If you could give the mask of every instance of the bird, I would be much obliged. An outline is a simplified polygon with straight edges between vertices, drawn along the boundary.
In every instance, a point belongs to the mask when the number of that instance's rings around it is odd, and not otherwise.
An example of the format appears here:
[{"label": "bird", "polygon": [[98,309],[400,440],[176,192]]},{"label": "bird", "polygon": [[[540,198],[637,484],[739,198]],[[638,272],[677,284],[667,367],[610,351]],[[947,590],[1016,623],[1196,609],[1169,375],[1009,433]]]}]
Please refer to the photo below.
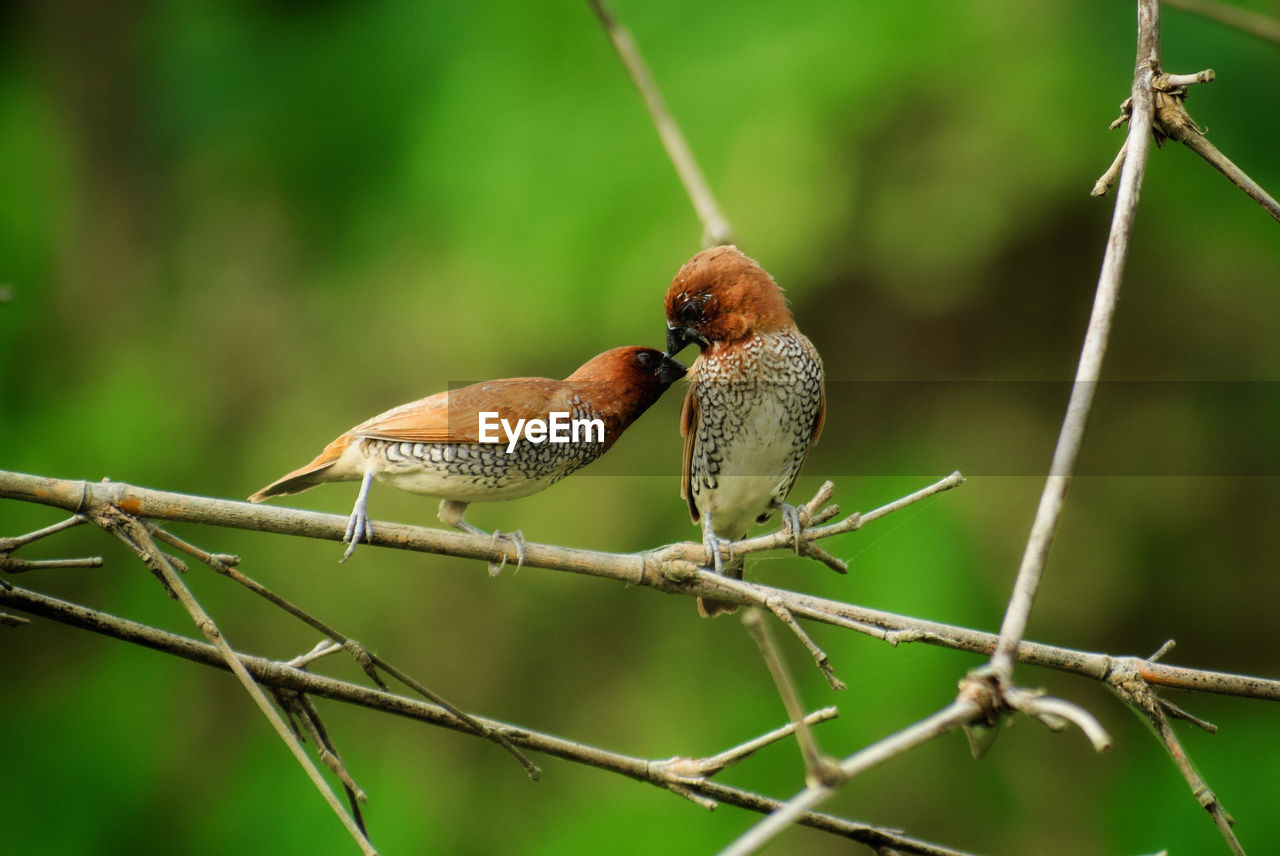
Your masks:
[{"label": "bird", "polygon": [[[798,539],[802,522],[795,508],[785,503],[811,448],[823,431],[826,408],[823,362],[813,344],[798,330],[783,293],[772,277],[756,262],[731,244],[700,251],[679,269],[665,295],[668,357],[694,343],[700,352],[687,371],[688,380],[680,416],[680,430],[684,439],[681,496],[686,500],[692,521],[700,525],[712,570],[741,580],[745,563],[742,557],[724,556],[731,542],[743,539],[753,524],[765,523],[781,508],[785,525]],[[735,611],[735,604],[699,598],[697,607],[704,618]]]},{"label": "bird", "polygon": [[[315,459],[254,493],[248,500],[257,503],[272,497],[295,494],[326,482],[361,481],[360,487],[343,540],[348,546],[341,561],[347,561],[360,541],[371,541],[373,528],[368,516],[368,494],[374,480],[405,491],[441,499],[438,516],[444,524],[475,534],[490,535],[463,519],[469,503],[517,499],[539,492],[603,455],[629,426],[675,382],[685,375],[685,366],[657,349],[630,345],[596,355],[563,380],[535,377],[500,379],[448,390],[391,409],[360,423],[329,443]],[[507,537],[515,543],[519,565],[523,563],[524,546],[522,534],[494,532],[492,538]]]}]

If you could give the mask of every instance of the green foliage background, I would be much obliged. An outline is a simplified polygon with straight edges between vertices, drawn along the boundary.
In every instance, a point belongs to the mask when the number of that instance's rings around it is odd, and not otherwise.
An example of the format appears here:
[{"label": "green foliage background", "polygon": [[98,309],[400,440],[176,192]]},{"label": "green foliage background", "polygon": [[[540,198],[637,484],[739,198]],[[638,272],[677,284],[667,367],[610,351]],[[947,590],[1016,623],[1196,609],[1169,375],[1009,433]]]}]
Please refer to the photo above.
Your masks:
[{"label": "green foliage background", "polygon": [[[238,498],[306,460],[340,431],[380,409],[468,380],[526,374],[560,376],[609,346],[663,343],[662,291],[698,245],[699,227],[636,95],[585,3],[54,2],[0,7],[0,280],[13,294],[0,308],[0,467],[51,476],[119,481]],[[823,353],[833,388],[831,418],[796,495],[834,476],[843,507],[869,509],[957,468],[972,476],[964,487],[831,545],[853,568],[846,579],[785,555],[752,563],[753,578],[938,620],[996,629],[1032,516],[1088,313],[1112,206],[1087,194],[1122,139],[1105,128],[1129,89],[1135,33],[1130,2],[688,3],[617,2],[736,228],[740,243],[787,287],[798,321]],[[1030,633],[1044,641],[1120,654],[1146,654],[1176,636],[1172,662],[1280,677],[1276,538],[1280,266],[1278,225],[1186,149],[1153,151],[1105,377],[1136,383],[1102,392]],[[478,563],[365,549],[341,567],[335,544],[182,526],[184,537],[243,557],[242,569],[364,642],[468,710],[652,758],[711,754],[782,723],[784,714],[755,650],[735,620],[698,621],[688,601],[532,568],[491,580]],[[5,730],[0,837],[12,853],[356,852],[231,677],[41,621],[0,635],[0,704]],[[1023,667],[1018,678],[1087,705],[1114,734],[1115,752],[1098,758],[1081,738],[1020,721],[976,764],[960,736],[938,741],[857,780],[827,806],[838,814],[980,853],[1225,853],[1217,833],[1139,720],[1092,683]],[[537,786],[490,743],[323,703],[330,730],[371,801],[365,816],[384,853],[711,853],[757,820],[728,806],[709,814],[669,793],[547,758]],[[599,465],[541,495],[471,512],[479,526],[521,529],[533,540],[628,552],[695,535],[678,495],[677,393],[658,404]],[[1188,107],[1218,145],[1273,193],[1280,191],[1280,53],[1255,39],[1167,9],[1163,51],[1168,71],[1218,70],[1218,82],[1195,90]],[[813,629],[850,689],[835,698],[796,645],[788,649],[810,706],[839,703],[842,717],[819,732],[825,749],[842,756],[944,705],[975,658],[917,645],[900,648],[818,626]],[[1280,732],[1272,703],[1195,696],[1175,699],[1223,727],[1215,737],[1182,728],[1187,747],[1254,853],[1280,838]],[[82,528],[23,551],[25,557],[104,554],[104,569],[45,572],[16,582],[185,633],[196,632],[138,564],[99,533]],[[237,647],[287,659],[317,640],[228,584],[196,569],[188,581]],[[784,798],[802,784],[795,747],[785,743],[721,777]],[[434,524],[434,502],[375,488],[374,517]],[[47,509],[0,503],[0,535],[55,521]],[[797,829],[776,852],[847,853],[844,842]],[[295,499],[303,507],[346,513],[355,492],[335,485]]]}]

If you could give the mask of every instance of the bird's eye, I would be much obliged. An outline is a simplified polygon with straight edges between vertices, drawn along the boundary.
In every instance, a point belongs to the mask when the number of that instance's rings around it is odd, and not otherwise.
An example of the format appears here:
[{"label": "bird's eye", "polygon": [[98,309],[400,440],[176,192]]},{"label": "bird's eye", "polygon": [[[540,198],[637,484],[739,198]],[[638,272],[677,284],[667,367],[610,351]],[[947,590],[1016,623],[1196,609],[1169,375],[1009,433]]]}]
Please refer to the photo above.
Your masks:
[{"label": "bird's eye", "polygon": [[701,317],[704,300],[696,298],[691,298],[682,305],[679,311],[680,320],[687,324],[697,321]]},{"label": "bird's eye", "polygon": [[657,356],[654,352],[648,351],[640,351],[636,354],[639,365],[643,368],[649,368],[656,364]]}]

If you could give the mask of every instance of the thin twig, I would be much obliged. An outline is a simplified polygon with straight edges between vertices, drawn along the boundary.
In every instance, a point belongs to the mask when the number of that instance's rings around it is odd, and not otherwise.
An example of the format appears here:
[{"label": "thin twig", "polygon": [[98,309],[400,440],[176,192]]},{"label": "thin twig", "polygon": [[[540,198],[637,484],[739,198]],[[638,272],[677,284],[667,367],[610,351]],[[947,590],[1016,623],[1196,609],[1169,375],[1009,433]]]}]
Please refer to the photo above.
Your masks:
[{"label": "thin twig", "polygon": [[1128,141],[1126,137],[1112,163],[1104,173],[1096,182],[1091,192],[1091,196],[1101,196],[1106,194],[1114,184],[1120,173],[1128,150]]},{"label": "thin twig", "polygon": [[628,30],[622,25],[604,0],[588,0],[632,81],[639,92],[668,155],[680,178],[702,225],[704,247],[733,243],[732,228],[720,208],[684,136],[664,100]]},{"label": "thin twig", "polygon": [[[1213,82],[1216,74],[1210,68],[1191,74],[1172,74],[1160,73],[1158,63],[1151,66],[1152,76],[1150,85],[1153,92],[1153,107],[1152,131],[1159,146],[1168,138],[1181,142],[1204,159],[1261,206],[1276,220],[1280,222],[1280,203],[1208,140],[1205,131],[1198,126],[1186,111],[1184,103],[1188,86]],[[1127,155],[1128,142],[1128,137],[1108,170],[1099,178],[1091,192],[1093,196],[1104,195],[1111,187]],[[1121,106],[1121,115],[1109,126],[1114,129],[1128,121],[1132,113],[1133,100],[1131,96]]]},{"label": "thin twig", "polygon": [[[749,757],[760,749],[786,738],[797,730],[797,722],[790,722],[785,725],[715,755],[700,759],[680,758],[669,759],[658,763],[674,774],[689,777],[708,777]],[[838,717],[838,709],[834,707],[826,707],[805,716],[800,722],[810,727]]]},{"label": "thin twig", "polygon": [[1180,142],[1198,154],[1266,210],[1275,220],[1280,221],[1280,203],[1268,193],[1215,146],[1187,112],[1185,106],[1186,88],[1191,85],[1212,82],[1216,75],[1211,68],[1192,74],[1156,74],[1151,82],[1154,92],[1154,130],[1157,143],[1161,143],[1166,138]]},{"label": "thin twig", "polygon": [[[799,537],[802,542],[810,542],[859,530],[865,525],[937,494],[957,487],[964,483],[964,476],[957,471],[919,490],[865,513],[855,512],[832,524],[805,526]],[[735,542],[730,547],[734,555],[741,555],[784,548],[792,544],[796,537],[784,529]],[[688,557],[692,560],[705,562],[705,549],[700,545],[694,545]],[[825,510],[814,515],[816,522],[822,522],[828,516]],[[827,484],[824,484],[815,499],[822,495]]]},{"label": "thin twig", "polygon": [[[947,707],[929,717],[855,753],[839,763],[842,781],[846,781],[913,748],[956,729],[981,714],[976,705],[958,699]],[[748,856],[757,852],[807,813],[813,810],[835,792],[835,788],[821,783],[810,785],[722,851],[720,856]]]},{"label": "thin twig", "polygon": [[1133,101],[1128,137],[1128,153],[1122,167],[1116,205],[1093,306],[1067,410],[1034,521],[1000,633],[1000,642],[990,664],[1005,679],[1011,676],[1014,653],[1023,636],[1064,502],[1066,490],[1080,451],[1109,336],[1137,208],[1138,198],[1150,144],[1153,113],[1152,74],[1159,61],[1158,8],[1157,0],[1140,0],[1137,63],[1132,92]]},{"label": "thin twig", "polygon": [[1211,731],[1217,728],[1160,698],[1143,677],[1143,663],[1134,658],[1118,659],[1106,682],[1108,687],[1148,722],[1156,736],[1168,753],[1199,803],[1209,814],[1233,854],[1244,856],[1245,852],[1232,828],[1234,820],[1196,770],[1169,722],[1166,714],[1171,714]]},{"label": "thin twig", "polygon": [[443,707],[465,722],[471,724],[479,734],[503,747],[517,760],[534,781],[540,780],[541,770],[500,733],[487,731],[469,714],[363,647],[357,642],[259,583],[214,555],[156,526],[149,526],[150,531],[158,538],[205,563],[218,573],[231,579],[322,633],[349,652],[374,683],[382,689],[387,689],[374,667],[380,668],[429,700]]},{"label": "thin twig", "polygon": [[1169,137],[1182,143],[1205,160],[1262,207],[1276,220],[1280,222],[1280,203],[1224,154],[1202,133],[1192,128],[1181,128]]},{"label": "thin twig", "polygon": [[840,781],[834,762],[819,750],[815,739],[805,720],[804,709],[793,679],[778,651],[776,643],[759,610],[753,607],[745,611],[741,620],[758,647],[777,689],[789,718],[796,727],[796,736],[806,771],[806,782],[837,785]]},{"label": "thin twig", "polygon": [[367,802],[367,795],[356,783],[329,737],[318,710],[306,695],[289,690],[272,688],[272,694],[281,710],[287,713],[295,735],[302,741],[309,734],[319,760],[341,781],[348,799],[348,803],[352,817],[358,829],[367,837],[368,832],[363,819],[361,805]]},{"label": "thin twig", "polygon": [[84,515],[76,514],[67,519],[24,535],[13,537],[0,537],[0,554],[6,554],[33,542],[88,522]]},{"label": "thin twig", "polygon": [[26,560],[0,553],[0,569],[10,573],[23,573],[31,571],[67,568],[94,568],[103,566],[103,558],[99,556],[94,557],[59,559]]}]

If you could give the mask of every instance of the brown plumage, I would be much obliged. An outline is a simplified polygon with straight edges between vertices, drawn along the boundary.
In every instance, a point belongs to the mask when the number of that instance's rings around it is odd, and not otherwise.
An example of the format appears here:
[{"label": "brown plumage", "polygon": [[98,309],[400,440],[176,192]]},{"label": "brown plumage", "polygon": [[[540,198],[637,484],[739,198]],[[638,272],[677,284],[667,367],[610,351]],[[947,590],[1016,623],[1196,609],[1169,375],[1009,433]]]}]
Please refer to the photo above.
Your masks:
[{"label": "brown plumage", "polygon": [[[698,253],[679,270],[665,296],[669,356],[691,343],[697,343],[701,352],[690,368],[680,424],[685,441],[681,496],[687,500],[692,520],[702,524],[703,537],[717,572],[741,579],[744,560],[723,557],[728,543],[744,538],[753,523],[764,523],[781,507],[786,525],[798,531],[799,515],[784,502],[801,470],[809,449],[821,434],[826,410],[822,362],[815,348],[796,327],[781,290],[767,272],[733,246],[720,246]],[[707,616],[736,610],[733,604],[699,599],[700,614]]]},{"label": "brown plumage", "polygon": [[[252,502],[300,492],[325,482],[362,481],[346,535],[348,558],[361,538],[367,541],[372,532],[367,513],[367,494],[374,479],[406,491],[440,498],[440,521],[467,531],[485,534],[462,519],[467,504],[474,502],[516,499],[538,492],[599,457],[686,370],[677,362],[652,348],[626,347],[609,350],[591,359],[563,381],[529,377],[490,381],[440,393],[394,408],[359,424],[334,440],[310,463],[286,475],[249,497]],[[538,441],[517,427],[517,420],[551,420],[551,413],[564,413],[566,442]],[[577,437],[573,433],[573,420],[583,420]],[[521,434],[509,447],[509,432]],[[587,424],[598,419],[602,432]]]}]

